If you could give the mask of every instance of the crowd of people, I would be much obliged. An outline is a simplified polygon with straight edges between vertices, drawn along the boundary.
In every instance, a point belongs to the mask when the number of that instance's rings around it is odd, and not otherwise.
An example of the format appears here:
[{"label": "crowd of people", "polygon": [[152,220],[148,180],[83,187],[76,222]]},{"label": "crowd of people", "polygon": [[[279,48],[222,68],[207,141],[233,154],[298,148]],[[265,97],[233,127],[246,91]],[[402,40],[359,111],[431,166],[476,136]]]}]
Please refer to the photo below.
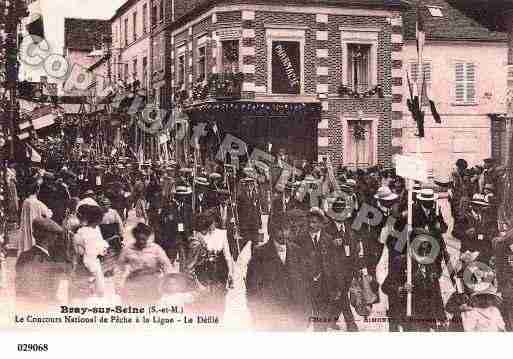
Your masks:
[{"label": "crowd of people", "polygon": [[[387,319],[390,331],[503,331],[513,329],[513,239],[500,231],[499,218],[501,192],[506,171],[491,159],[471,169],[464,159],[457,160],[451,179],[436,181],[431,185],[416,183],[412,190],[412,232],[408,231],[408,189],[405,181],[391,168],[374,167],[365,169],[332,168],[329,162],[311,163],[305,160],[281,183],[284,165],[289,160],[283,149],[266,172],[249,161],[245,167],[212,161],[201,166],[186,167],[175,164],[131,164],[127,162],[107,165],[66,164],[59,171],[49,172],[41,168],[19,168],[15,163],[7,166],[4,178],[5,218],[18,224],[16,275],[16,301],[31,305],[56,304],[59,281],[67,278],[69,300],[75,303],[84,303],[89,299],[106,297],[106,280],[111,277],[123,304],[136,304],[181,301],[195,310],[223,318],[227,290],[233,289],[236,268],[244,260],[243,281],[246,291],[247,303],[255,328],[270,330],[340,330],[339,323],[344,321],[347,332],[360,330],[354,313],[363,318],[373,316],[373,306],[388,299]],[[448,193],[452,231],[440,207],[439,193]],[[449,275],[454,292],[447,301],[442,297],[441,280],[444,273]],[[458,243],[460,258],[451,258],[447,242],[449,236]],[[388,258],[385,279],[379,283],[377,270],[386,252]],[[413,247],[412,262],[408,265],[408,247]],[[132,226],[127,221],[131,216],[137,217]],[[411,278],[408,282],[407,270],[411,267]],[[411,298],[411,314],[407,309]]]}]

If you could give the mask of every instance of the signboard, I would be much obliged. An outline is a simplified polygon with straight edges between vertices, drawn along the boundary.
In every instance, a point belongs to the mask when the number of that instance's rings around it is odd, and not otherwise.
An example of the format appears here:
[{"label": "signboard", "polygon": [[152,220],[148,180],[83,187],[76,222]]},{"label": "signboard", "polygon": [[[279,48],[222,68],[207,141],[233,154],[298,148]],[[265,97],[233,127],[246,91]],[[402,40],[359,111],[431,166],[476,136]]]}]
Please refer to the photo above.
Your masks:
[{"label": "signboard", "polygon": [[394,158],[396,170],[397,175],[409,179],[416,180],[422,182],[427,182],[428,178],[427,161],[412,156],[396,155]]},{"label": "signboard", "polygon": [[216,35],[218,36],[220,40],[229,40],[238,39],[242,36],[241,35],[242,32],[240,28],[224,28],[226,29],[221,29],[216,31]]},{"label": "signboard", "polygon": [[300,42],[296,41],[272,41],[272,92],[276,94],[300,94],[301,84]]}]

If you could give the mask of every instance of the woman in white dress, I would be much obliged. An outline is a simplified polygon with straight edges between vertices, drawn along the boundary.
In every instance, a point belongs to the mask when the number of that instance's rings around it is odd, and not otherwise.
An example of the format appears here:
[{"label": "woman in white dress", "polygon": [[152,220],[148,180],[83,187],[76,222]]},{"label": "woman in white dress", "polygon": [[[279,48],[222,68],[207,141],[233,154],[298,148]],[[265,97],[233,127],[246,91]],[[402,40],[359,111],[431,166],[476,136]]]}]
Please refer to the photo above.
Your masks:
[{"label": "woman in white dress", "polygon": [[224,311],[227,288],[233,286],[233,272],[234,264],[230,251],[226,232],[215,229],[215,218],[213,214],[208,211],[196,217],[195,231],[189,242],[189,249],[186,264],[186,271],[194,277],[201,289],[201,295],[198,301],[198,308],[201,312],[216,316],[220,318]]},{"label": "woman in white dress", "polygon": [[23,202],[20,221],[20,234],[18,242],[18,256],[22,253],[31,249],[36,243],[36,241],[33,235],[33,223],[36,218],[44,218],[51,219],[53,215],[52,211],[42,202],[38,198],[39,191],[41,183],[41,180],[35,179],[28,185],[29,196]]},{"label": "woman in white dress", "polygon": [[101,261],[101,257],[105,256],[109,247],[108,243],[103,238],[99,226],[103,217],[103,210],[97,206],[82,205],[79,209],[79,215],[84,225],[74,234],[73,243],[75,252],[74,267],[71,277],[71,296],[72,300],[79,300],[88,298],[92,296],[101,297],[105,296],[105,277]]}]

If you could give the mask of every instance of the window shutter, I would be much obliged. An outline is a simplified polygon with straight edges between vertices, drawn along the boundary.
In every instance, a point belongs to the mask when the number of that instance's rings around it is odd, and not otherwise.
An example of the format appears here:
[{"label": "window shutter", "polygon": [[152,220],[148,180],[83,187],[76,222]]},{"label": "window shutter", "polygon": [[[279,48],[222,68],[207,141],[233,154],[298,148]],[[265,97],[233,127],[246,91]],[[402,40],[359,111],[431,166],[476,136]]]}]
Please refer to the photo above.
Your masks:
[{"label": "window shutter", "polygon": [[465,102],[465,64],[463,63],[456,63],[455,66],[455,101],[459,103]]},{"label": "window shutter", "polygon": [[419,72],[418,69],[418,63],[414,62],[411,62],[410,65],[411,81],[414,83],[418,81]]},{"label": "window shutter", "polygon": [[476,73],[475,64],[473,63],[467,63],[465,76],[466,74],[466,101],[469,103],[475,103],[476,101],[476,90],[475,85]]},{"label": "window shutter", "polygon": [[423,64],[423,70],[425,78],[426,85],[429,87],[431,83],[431,64],[430,62],[426,62],[424,63]]}]

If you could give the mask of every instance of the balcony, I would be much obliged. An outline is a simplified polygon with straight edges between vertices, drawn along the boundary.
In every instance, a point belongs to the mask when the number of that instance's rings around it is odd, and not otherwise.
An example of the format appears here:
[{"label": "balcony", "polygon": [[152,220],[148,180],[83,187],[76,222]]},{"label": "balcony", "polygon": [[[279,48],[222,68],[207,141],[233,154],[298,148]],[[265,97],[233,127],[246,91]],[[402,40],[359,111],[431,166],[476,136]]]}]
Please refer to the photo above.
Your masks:
[{"label": "balcony", "polygon": [[241,98],[243,75],[242,73],[224,73],[220,74],[211,74],[206,81],[198,81],[193,87],[191,102],[197,102],[210,99],[215,100],[237,100]]},{"label": "balcony", "polygon": [[218,100],[233,100],[240,99],[241,95],[243,79],[243,73],[222,73],[220,74],[214,74],[210,75],[208,81],[209,97]]},{"label": "balcony", "polygon": [[374,86],[374,87],[368,84],[356,84],[358,85],[350,84],[343,84],[339,86],[338,91],[339,95],[344,98],[353,98],[357,99],[372,98],[384,98],[382,87],[380,85]]}]

